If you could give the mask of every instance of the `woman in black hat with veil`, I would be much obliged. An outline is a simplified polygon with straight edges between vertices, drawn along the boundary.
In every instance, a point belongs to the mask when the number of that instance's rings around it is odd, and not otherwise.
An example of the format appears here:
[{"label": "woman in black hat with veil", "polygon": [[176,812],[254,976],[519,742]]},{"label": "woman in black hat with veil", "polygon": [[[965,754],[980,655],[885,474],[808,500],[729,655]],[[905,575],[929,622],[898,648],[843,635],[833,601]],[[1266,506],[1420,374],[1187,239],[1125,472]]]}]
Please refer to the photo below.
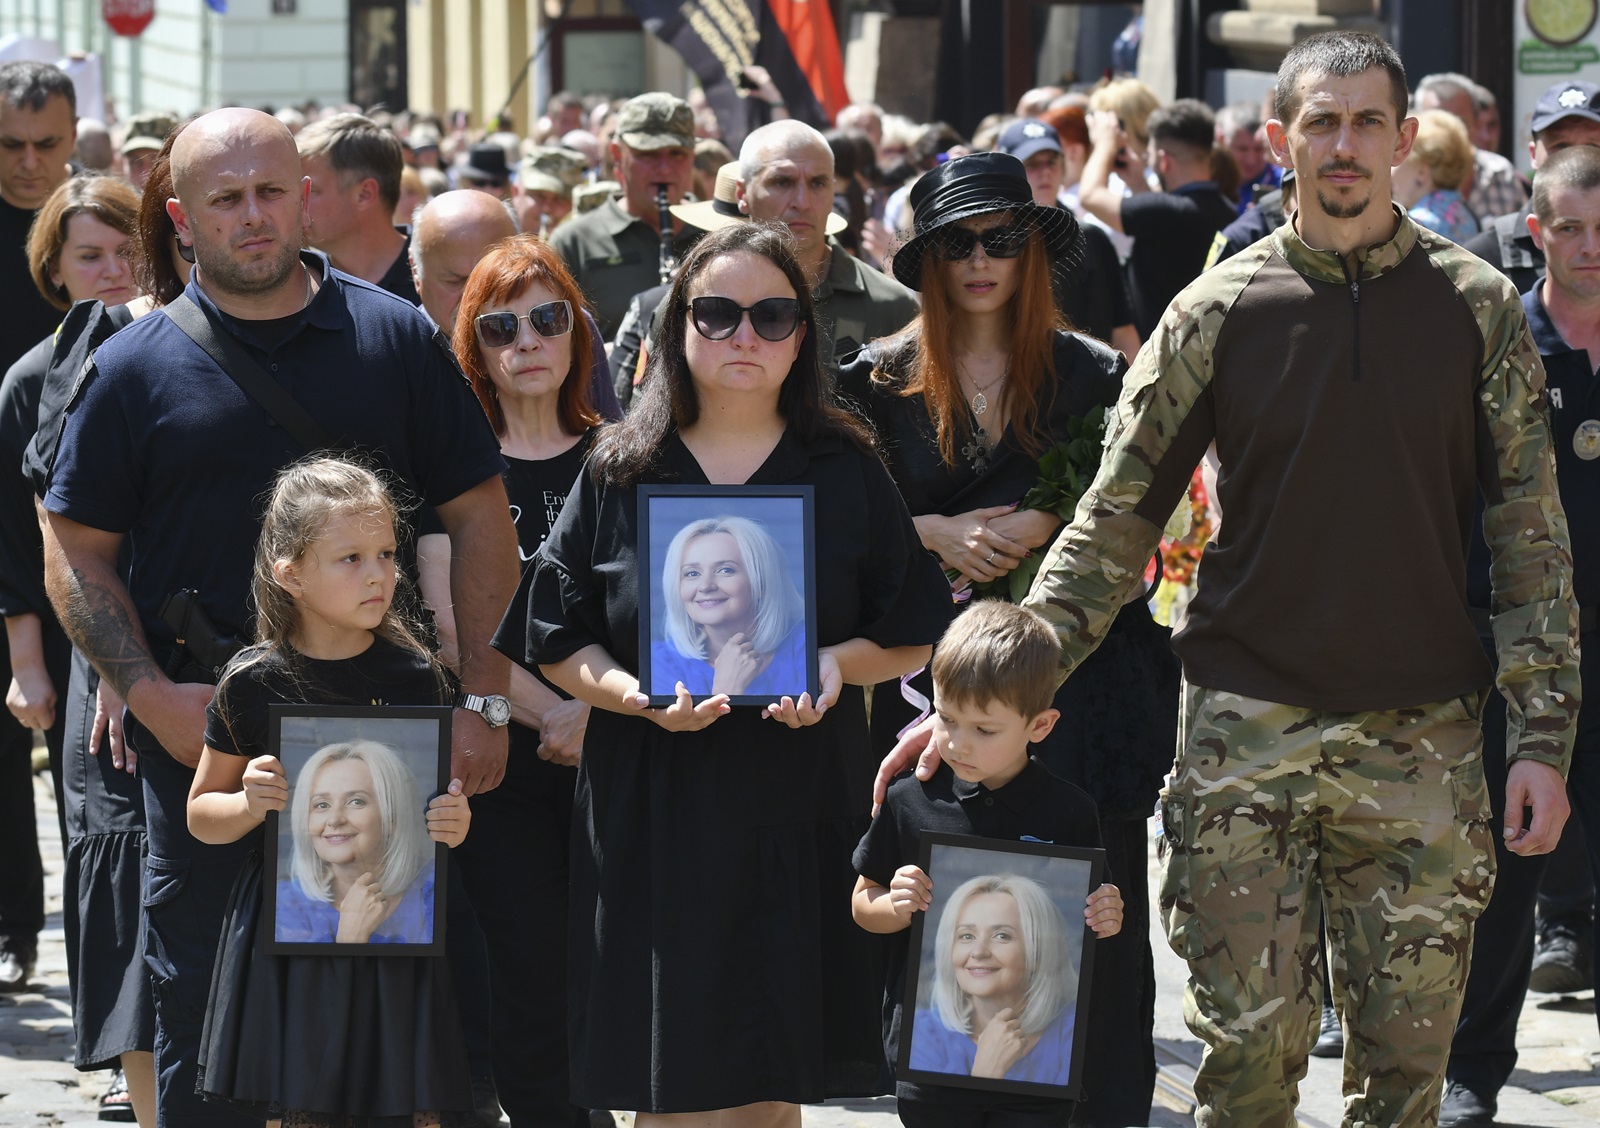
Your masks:
[{"label": "woman in black hat with veil", "polygon": [[[1076,285],[1082,261],[1082,237],[1071,211],[1035,205],[1023,165],[1013,156],[986,152],[947,161],[924,176],[911,191],[914,231],[892,256],[894,275],[922,295],[922,314],[900,334],[873,342],[841,370],[839,390],[877,430],[882,455],[907,504],[924,548],[940,557],[957,601],[985,598],[1021,599],[1034,569],[1099,464],[1101,418],[1116,402],[1127,363],[1118,352],[1070,329],[1055,309],[1051,280]],[[1074,1124],[1126,1125],[1147,1123],[1155,1073],[1152,1042],[1154,983],[1149,943],[1145,829],[1175,742],[1179,671],[1165,632],[1142,605],[1125,608],[1103,646],[1056,695],[1063,719],[1036,753],[1050,770],[1089,791],[1099,806],[1112,881],[1125,891],[1128,916],[1122,936],[1098,945],[1084,1076],[1089,1079]],[[932,689],[926,673],[905,684],[884,683],[873,694],[873,744],[885,753]]]}]

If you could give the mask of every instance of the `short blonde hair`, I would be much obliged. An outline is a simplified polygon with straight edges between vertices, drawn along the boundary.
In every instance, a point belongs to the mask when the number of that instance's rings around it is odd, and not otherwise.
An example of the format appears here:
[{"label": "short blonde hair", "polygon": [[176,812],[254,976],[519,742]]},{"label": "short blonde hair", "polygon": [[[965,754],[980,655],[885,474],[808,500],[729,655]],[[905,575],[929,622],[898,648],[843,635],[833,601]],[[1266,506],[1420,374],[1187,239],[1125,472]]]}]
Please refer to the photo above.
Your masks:
[{"label": "short blonde hair", "polygon": [[936,697],[942,702],[985,709],[996,700],[1031,720],[1050,708],[1059,682],[1060,648],[1055,633],[1046,620],[1030,609],[998,600],[983,600],[972,606],[949,626],[935,648],[931,669]]},{"label": "short blonde hair", "polygon": [[738,545],[748,574],[755,619],[749,642],[758,653],[773,653],[804,616],[804,600],[791,576],[781,547],[759,522],[736,516],[719,516],[692,522],[679,530],[668,547],[661,575],[665,637],[683,657],[709,660],[709,645],[705,629],[690,619],[678,592],[682,558],[691,539],[720,532],[731,536]]},{"label": "short blonde hair", "polygon": [[1163,103],[1152,88],[1135,78],[1128,77],[1114,80],[1092,92],[1089,99],[1089,108],[1093,111],[1114,111],[1131,139],[1142,147],[1148,142],[1147,119]]},{"label": "short blonde hair", "polygon": [[373,802],[377,807],[383,831],[383,859],[374,879],[386,895],[401,896],[434,857],[434,850],[425,826],[425,810],[408,769],[393,748],[370,740],[357,740],[327,745],[312,756],[298,776],[290,802],[293,851],[290,872],[295,883],[309,899],[331,904],[333,900],[331,867],[314,851],[309,832],[310,805],[317,774],[327,765],[345,760],[365,763],[373,779]]},{"label": "short blonde hair", "polygon": [[997,874],[974,877],[957,888],[941,912],[935,940],[933,1004],[946,1028],[971,1034],[974,1008],[971,1000],[957,984],[950,960],[958,920],[968,901],[975,896],[994,893],[1010,895],[1017,905],[1027,979],[1019,1021],[1023,1033],[1034,1034],[1047,1029],[1077,997],[1077,979],[1071,964],[1066,920],[1043,886],[1035,880],[1014,874]]},{"label": "short blonde hair", "polygon": [[1427,168],[1436,188],[1460,191],[1473,178],[1475,151],[1465,126],[1457,117],[1445,111],[1434,109],[1418,113],[1418,131],[1411,153]]}]

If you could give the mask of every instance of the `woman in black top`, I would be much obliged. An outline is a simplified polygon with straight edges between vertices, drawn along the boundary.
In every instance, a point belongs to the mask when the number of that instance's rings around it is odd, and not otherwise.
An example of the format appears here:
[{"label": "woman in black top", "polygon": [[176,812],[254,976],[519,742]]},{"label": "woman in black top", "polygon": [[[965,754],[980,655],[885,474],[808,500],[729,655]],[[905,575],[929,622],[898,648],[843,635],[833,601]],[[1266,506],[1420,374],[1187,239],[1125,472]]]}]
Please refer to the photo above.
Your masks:
[{"label": "woman in black top", "polygon": [[[841,371],[840,389],[873,424],[886,462],[912,513],[923,547],[938,557],[961,597],[1012,598],[1011,574],[1050,544],[1067,514],[1015,506],[1041,480],[1040,457],[1084,430],[1086,416],[1115,404],[1127,363],[1119,353],[1064,326],[1052,299],[1052,272],[1069,280],[1081,261],[1080,234],[1069,210],[1036,206],[1021,161],[1003,154],[981,153],[948,162],[924,177],[912,192],[915,233],[892,258],[897,278],[923,294],[923,314],[898,336],[874,342]],[[1092,1079],[1074,1121],[1095,1125],[1146,1124],[1154,1080],[1152,1032],[1154,989],[1150,949],[1144,832],[1175,743],[1178,669],[1165,632],[1141,602],[1125,609],[1104,645],[1056,695],[1062,720],[1036,753],[1051,771],[1088,791],[1099,807],[1112,881],[1127,892],[1129,927],[1098,949],[1085,1076]],[[885,683],[874,692],[872,726],[876,748],[885,752],[917,713],[897,683]],[[931,698],[932,685],[923,673],[910,686]],[[1096,454],[1080,470],[1085,483],[1094,476]],[[1099,451],[1096,433],[1086,449]]]},{"label": "woman in black top", "polygon": [[[568,849],[576,769],[590,710],[521,664],[512,665],[512,719],[505,777],[498,788],[473,797],[474,832],[457,852],[462,880],[485,939],[492,987],[492,1057],[499,1100],[515,1122],[587,1126],[589,1114],[568,1101],[565,974]],[[590,330],[579,289],[559,257],[535,236],[521,235],[496,244],[476,265],[464,289],[453,334],[453,350],[496,431],[507,466],[503,476],[523,563],[532,559],[577,477],[601,416],[589,399]],[[423,580],[448,655],[454,648],[448,605],[448,571],[423,561]],[[525,613],[515,608],[508,617],[520,639]],[[509,652],[520,663],[520,645]]]},{"label": "woman in black top", "polygon": [[[786,230],[752,222],[709,233],[686,259],[669,297],[650,371],[628,419],[604,431],[528,577],[527,654],[559,685],[594,705],[580,767],[573,855],[572,1036],[574,1097],[592,1107],[637,1109],[644,1128],[679,1123],[671,1114],[695,1113],[697,1126],[797,1128],[800,1103],[882,1091],[882,1052],[876,1036],[882,981],[880,940],[853,926],[848,907],[851,850],[866,826],[872,762],[861,686],[903,674],[923,664],[950,615],[949,591],[931,558],[918,551],[910,517],[858,421],[830,403],[819,365],[811,297]],[[821,693],[760,706],[730,706],[725,694],[653,709],[640,690],[640,584],[637,487],[646,483],[812,485],[815,499],[815,604]]]}]

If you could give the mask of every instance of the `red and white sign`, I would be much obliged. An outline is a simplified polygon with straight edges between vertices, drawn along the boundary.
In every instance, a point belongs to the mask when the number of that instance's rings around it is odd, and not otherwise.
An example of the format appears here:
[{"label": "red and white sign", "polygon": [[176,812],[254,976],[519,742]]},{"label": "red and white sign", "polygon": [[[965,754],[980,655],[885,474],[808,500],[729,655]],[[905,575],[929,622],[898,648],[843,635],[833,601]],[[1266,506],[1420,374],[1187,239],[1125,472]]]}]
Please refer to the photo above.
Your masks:
[{"label": "red and white sign", "polygon": [[154,19],[154,0],[101,0],[103,19],[116,34],[127,37],[138,37]]}]

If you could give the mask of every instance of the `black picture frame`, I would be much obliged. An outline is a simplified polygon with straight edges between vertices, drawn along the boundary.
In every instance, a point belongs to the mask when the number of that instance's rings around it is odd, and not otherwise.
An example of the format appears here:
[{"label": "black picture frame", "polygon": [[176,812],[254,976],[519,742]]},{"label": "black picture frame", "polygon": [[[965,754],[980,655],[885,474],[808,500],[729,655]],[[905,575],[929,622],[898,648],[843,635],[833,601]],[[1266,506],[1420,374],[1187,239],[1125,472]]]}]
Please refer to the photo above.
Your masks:
[{"label": "black picture frame", "polygon": [[[926,1084],[1073,1100],[1080,1094],[1085,1040],[1082,1018],[1089,1010],[1095,934],[1082,922],[1085,898],[1103,882],[1105,850],[927,832],[920,838],[920,865],[933,884],[930,909],[913,915],[896,1071],[900,1079]],[[996,940],[1006,943],[998,928],[985,930],[982,921],[958,921],[958,911],[981,894],[1010,897],[1022,935],[1025,982],[1018,989],[1032,994],[1018,1015],[1042,1025],[1031,1048],[1008,1068],[1006,1077],[974,1077],[956,1062],[974,1045],[970,1032],[951,1028],[943,1015],[959,1016],[970,995],[956,972],[940,979],[940,963],[954,968],[955,959],[941,955],[941,940],[954,954],[961,924],[974,924],[976,969],[972,973],[994,978],[985,991],[1004,986],[1005,960],[992,949]],[[1054,954],[1054,967],[1027,966],[1029,936],[1036,937],[1035,950]],[[1033,985],[1040,974],[1054,977],[1036,992]]]},{"label": "black picture frame", "polygon": [[[272,705],[269,709],[269,745],[284,767],[290,785],[286,812],[269,812],[266,822],[266,859],[261,932],[263,951],[281,955],[330,954],[444,956],[446,917],[446,846],[427,837],[426,808],[432,797],[445,791],[449,783],[452,710],[445,706]],[[328,855],[372,832],[359,823],[362,808],[376,809],[383,852],[380,867],[392,864],[411,875],[395,905],[366,941],[337,942],[338,905],[326,898]],[[314,785],[324,767],[362,761],[372,793],[363,795],[360,779],[335,818],[357,820],[353,833],[322,849],[315,845]],[[385,804],[411,807],[415,818],[387,821]],[[362,745],[348,754],[328,749],[351,743]],[[346,864],[362,861],[358,852]]]},{"label": "black picture frame", "polygon": [[766,664],[745,692],[730,693],[730,704],[766,706],[786,695],[797,700],[803,692],[819,697],[816,603],[814,489],[811,485],[763,486],[642,485],[638,488],[639,630],[639,683],[654,707],[675,702],[675,683],[682,679],[696,701],[710,697],[714,668],[704,655],[686,652],[704,641],[704,627],[669,598],[665,573],[669,555],[680,555],[701,538],[689,531],[702,523],[730,519],[743,524],[727,528],[743,556],[746,547],[761,560],[761,567],[748,570],[752,587],[758,578],[764,590],[756,594],[752,628],[775,647],[766,653]]}]

